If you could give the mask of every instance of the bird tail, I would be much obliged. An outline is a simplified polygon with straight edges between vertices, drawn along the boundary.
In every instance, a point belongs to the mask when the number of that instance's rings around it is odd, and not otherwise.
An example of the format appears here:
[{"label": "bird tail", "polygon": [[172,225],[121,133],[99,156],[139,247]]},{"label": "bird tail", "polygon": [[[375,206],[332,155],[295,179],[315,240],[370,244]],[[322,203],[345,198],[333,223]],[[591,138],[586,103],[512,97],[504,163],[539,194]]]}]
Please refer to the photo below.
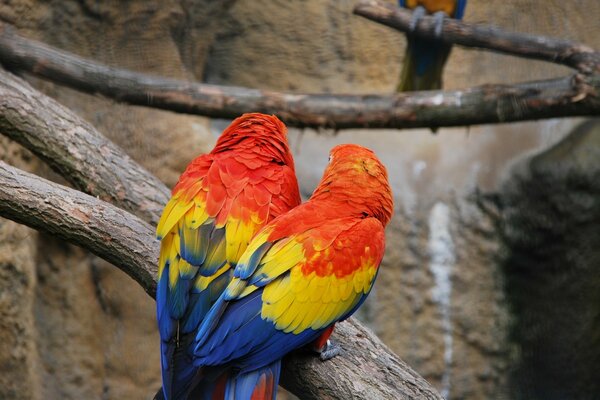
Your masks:
[{"label": "bird tail", "polygon": [[426,90],[436,90],[441,89],[443,69],[450,52],[451,46],[435,41],[412,37],[409,37],[406,52],[400,77],[400,82],[397,88],[398,92]]},{"label": "bird tail", "polygon": [[277,392],[281,366],[281,360],[278,360],[266,366],[253,371],[242,373],[228,379],[225,391],[225,395],[224,399],[229,400],[275,400]]}]

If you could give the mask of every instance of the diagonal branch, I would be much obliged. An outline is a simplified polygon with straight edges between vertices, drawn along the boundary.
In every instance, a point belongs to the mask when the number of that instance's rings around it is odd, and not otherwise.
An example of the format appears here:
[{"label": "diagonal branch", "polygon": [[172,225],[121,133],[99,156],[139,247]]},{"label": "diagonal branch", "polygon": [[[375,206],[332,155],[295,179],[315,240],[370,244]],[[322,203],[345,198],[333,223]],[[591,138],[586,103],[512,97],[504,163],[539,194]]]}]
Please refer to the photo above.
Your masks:
[{"label": "diagonal branch", "polygon": [[600,75],[573,77],[514,85],[487,85],[464,90],[415,92],[390,95],[359,95],[293,94],[244,88],[212,85],[168,79],[106,66],[19,36],[10,26],[0,24],[0,62],[7,68],[29,72],[46,79],[89,93],[99,93],[116,100],[131,104],[149,106],[179,112],[222,118],[234,118],[245,112],[259,112],[276,114],[289,125],[298,127],[363,128],[406,128],[455,126],[522,121],[549,118],[600,115],[600,101],[593,95],[600,91]]},{"label": "diagonal branch", "polygon": [[[0,215],[56,236],[80,246],[116,265],[138,282],[153,297],[156,289],[156,261],[158,253],[158,243],[155,239],[152,227],[131,214],[103,201],[19,170],[0,161]],[[343,354],[326,363],[317,361],[316,357],[298,354],[288,357],[284,366],[283,382],[287,389],[304,399],[415,399],[442,399],[435,389],[394,354],[372,333],[355,321],[339,324],[335,336],[344,348]]]},{"label": "diagonal branch", "polygon": [[155,277],[157,273],[156,262],[158,258],[158,245],[151,226],[125,211],[103,201],[14,168],[0,160],[0,216],[7,218],[80,246],[117,266],[139,283],[149,295],[154,296],[156,285]]},{"label": "diagonal branch", "polygon": [[[473,25],[453,19],[446,19],[444,23],[440,40],[449,43],[457,44],[467,47],[481,48],[516,56],[535,59],[561,64],[578,70],[583,73],[600,73],[600,53],[585,45],[571,41],[547,37],[502,31],[498,28]],[[407,33],[411,33],[410,23],[412,18],[412,11],[377,0],[362,0],[354,7],[354,13],[374,21]],[[418,22],[413,34],[430,39],[436,39],[434,18],[430,16],[425,16]]]},{"label": "diagonal branch", "polygon": [[54,170],[79,189],[113,203],[140,216],[153,223],[157,222],[161,210],[169,198],[169,190],[159,180],[130,158],[127,154],[97,131],[94,127],[54,100],[34,89],[26,82],[0,68],[0,132],[27,148],[43,160]]}]

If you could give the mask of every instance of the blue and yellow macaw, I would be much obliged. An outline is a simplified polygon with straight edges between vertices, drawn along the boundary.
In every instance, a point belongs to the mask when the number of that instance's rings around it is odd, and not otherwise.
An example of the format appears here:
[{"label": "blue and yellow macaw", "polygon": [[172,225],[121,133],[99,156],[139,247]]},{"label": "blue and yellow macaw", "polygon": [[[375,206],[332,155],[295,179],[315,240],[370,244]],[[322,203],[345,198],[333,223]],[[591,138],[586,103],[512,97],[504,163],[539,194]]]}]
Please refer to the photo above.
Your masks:
[{"label": "blue and yellow macaw", "polygon": [[[442,88],[442,78],[443,68],[447,60],[452,46],[437,40],[424,39],[407,34],[408,43],[405,55],[404,62],[397,91],[402,92],[406,91],[435,90]],[[432,14],[436,20],[436,33],[441,34],[442,27],[444,18],[450,17],[456,19],[462,19],[466,6],[467,0],[399,0],[399,6],[413,10],[413,19],[410,25],[414,28],[421,17],[426,14]]]}]

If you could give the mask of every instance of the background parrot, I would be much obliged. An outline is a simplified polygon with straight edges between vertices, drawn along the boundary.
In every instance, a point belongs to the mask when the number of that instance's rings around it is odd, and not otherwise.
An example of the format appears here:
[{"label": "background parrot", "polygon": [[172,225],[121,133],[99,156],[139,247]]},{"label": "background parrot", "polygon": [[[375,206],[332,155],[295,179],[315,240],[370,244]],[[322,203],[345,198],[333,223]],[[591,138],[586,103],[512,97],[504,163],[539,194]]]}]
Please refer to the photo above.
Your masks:
[{"label": "background parrot", "polygon": [[194,363],[209,375],[211,369],[230,368],[230,374],[225,387],[225,398],[238,400],[275,399],[282,357],[290,351],[309,344],[321,349],[329,347],[327,340],[336,322],[348,318],[363,302],[373,286],[384,251],[384,229],[393,213],[393,200],[385,168],[371,150],[355,145],[340,145],[331,150],[329,164],[320,183],[309,200],[271,222],[256,235],[240,259],[233,273],[234,277],[202,323],[196,338]]},{"label": "background parrot", "polygon": [[[407,33],[407,46],[403,66],[397,91],[435,90],[442,88],[442,78],[443,68],[447,60],[452,46],[439,41],[419,38]],[[399,6],[406,8],[413,9],[413,18],[411,25],[413,29],[421,17],[426,14],[433,14],[436,19],[436,31],[440,36],[444,17],[451,17],[457,19],[462,19],[466,5],[467,0],[399,0]]]},{"label": "background parrot", "polygon": [[255,233],[272,219],[296,206],[301,202],[292,156],[288,146],[285,125],[274,116],[259,114],[246,114],[234,120],[222,134],[211,152],[198,157],[191,162],[172,191],[172,197],[166,206],[157,227],[157,236],[161,241],[157,295],[157,315],[161,341],[161,360],[164,398],[169,399],[183,399],[197,382],[196,368],[192,365],[190,344],[202,319],[231,279],[231,273]]}]

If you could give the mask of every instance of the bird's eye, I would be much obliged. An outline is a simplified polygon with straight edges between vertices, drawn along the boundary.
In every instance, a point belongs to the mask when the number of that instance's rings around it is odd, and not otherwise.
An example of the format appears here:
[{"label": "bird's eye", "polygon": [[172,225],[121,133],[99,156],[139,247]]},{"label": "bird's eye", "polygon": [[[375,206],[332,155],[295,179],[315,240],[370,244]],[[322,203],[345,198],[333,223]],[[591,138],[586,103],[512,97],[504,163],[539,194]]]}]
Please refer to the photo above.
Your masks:
[{"label": "bird's eye", "polygon": [[328,163],[329,162],[330,164],[333,159],[333,156],[331,155],[329,155]]}]

